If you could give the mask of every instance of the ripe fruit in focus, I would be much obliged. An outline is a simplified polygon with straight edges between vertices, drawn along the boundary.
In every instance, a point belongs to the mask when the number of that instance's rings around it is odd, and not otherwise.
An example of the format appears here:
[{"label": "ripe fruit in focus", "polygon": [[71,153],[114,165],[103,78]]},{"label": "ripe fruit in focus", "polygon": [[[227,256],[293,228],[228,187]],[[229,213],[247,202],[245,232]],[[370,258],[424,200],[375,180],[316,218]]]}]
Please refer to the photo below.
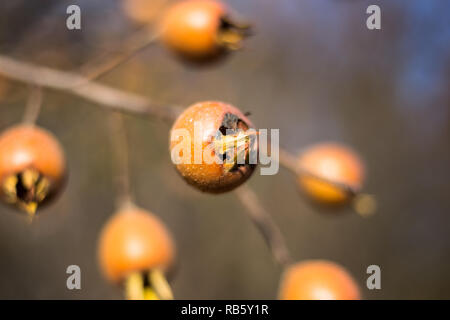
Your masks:
[{"label": "ripe fruit in focus", "polygon": [[356,283],[349,273],[342,267],[332,262],[319,260],[310,260],[290,266],[285,272],[282,277],[279,294],[280,300],[359,300],[360,296],[359,289]]},{"label": "ripe fruit in focus", "polygon": [[214,57],[231,50],[235,50],[241,48],[241,42],[248,32],[249,26],[245,25],[238,25],[231,20],[224,4],[218,1],[212,0],[186,0],[174,4],[168,9],[162,20],[161,28],[163,40],[167,47],[177,53],[185,57],[195,60],[202,60]]},{"label": "ripe fruit in focus", "polygon": [[112,282],[116,283],[124,279],[129,275],[136,272],[147,272],[153,269],[160,269],[164,271],[170,267],[174,259],[174,246],[171,235],[160,220],[155,216],[149,212],[133,206],[128,206],[118,211],[108,222],[103,229],[99,239],[98,253],[99,257],[100,265],[104,275]]},{"label": "ripe fruit in focus", "polygon": [[[255,154],[257,150],[256,133],[250,120],[238,109],[225,103],[214,101],[196,103],[186,109],[178,118],[171,130],[170,150],[172,154],[172,161],[176,155],[187,159],[176,165],[176,169],[188,183],[202,191],[213,193],[220,193],[232,190],[247,180],[252,174],[257,164],[249,164],[250,151]],[[176,132],[187,133],[189,141],[183,141],[184,137],[180,139]],[[182,150],[177,149],[181,144],[191,156],[184,155]],[[195,153],[200,151],[200,161],[196,163]],[[215,161],[208,161],[206,155],[210,155]]]},{"label": "ripe fruit in focus", "polygon": [[321,143],[311,147],[301,154],[298,161],[299,167],[307,173],[299,174],[297,180],[300,187],[305,193],[313,199],[324,204],[337,205],[347,203],[351,198],[349,191],[342,188],[329,182],[330,181],[349,186],[354,190],[358,190],[362,187],[364,176],[364,168],[362,162],[357,154],[346,146],[333,143]]},{"label": "ripe fruit in focus", "polygon": [[49,202],[54,196],[60,192],[64,184],[66,173],[66,166],[65,157],[61,146],[54,136],[49,132],[43,129],[33,125],[19,125],[6,130],[0,136],[0,196],[3,201],[13,205],[33,215],[38,206]]}]

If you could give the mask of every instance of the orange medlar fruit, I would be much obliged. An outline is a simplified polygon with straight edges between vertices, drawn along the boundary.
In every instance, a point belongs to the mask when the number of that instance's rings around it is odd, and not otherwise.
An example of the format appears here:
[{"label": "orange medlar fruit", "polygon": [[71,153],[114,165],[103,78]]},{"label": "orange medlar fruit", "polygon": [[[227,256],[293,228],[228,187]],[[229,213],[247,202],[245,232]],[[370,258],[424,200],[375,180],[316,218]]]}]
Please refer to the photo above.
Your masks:
[{"label": "orange medlar fruit", "polygon": [[352,198],[354,192],[359,190],[362,186],[364,178],[364,167],[362,162],[358,155],[348,147],[335,143],[321,143],[313,146],[304,151],[298,158],[298,164],[301,171],[297,178],[299,186],[309,197],[318,202],[330,205],[340,205],[348,203]]},{"label": "orange medlar fruit", "polygon": [[177,170],[189,184],[205,192],[220,193],[232,190],[247,180],[252,174],[256,166],[255,156],[258,149],[256,133],[250,120],[239,110],[231,105],[216,101],[208,101],[194,104],[188,108],[178,117],[171,130],[170,151]]},{"label": "orange medlar fruit", "polygon": [[1,200],[33,215],[39,205],[48,203],[56,195],[63,189],[66,173],[66,160],[61,146],[55,137],[49,132],[34,125],[24,125],[26,124],[13,127],[6,130],[0,135],[0,196]]},{"label": "orange medlar fruit", "polygon": [[159,218],[147,211],[131,204],[127,204],[117,211],[102,229],[98,244],[98,256],[102,272],[108,280],[114,283],[124,283],[127,290],[128,298],[144,298],[155,295],[154,290],[160,288],[153,288],[156,284],[155,277],[162,277],[163,273],[167,272],[172,265],[175,255],[175,248],[171,235]]},{"label": "orange medlar fruit", "polygon": [[279,299],[284,300],[360,300],[360,295],[359,288],[354,280],[348,272],[342,267],[332,262],[321,260],[310,260],[292,265],[285,271],[282,277],[279,292]]},{"label": "orange medlar fruit", "polygon": [[239,25],[232,20],[226,7],[222,2],[214,0],[185,0],[176,3],[169,7],[163,17],[161,24],[162,39],[168,48],[183,57],[193,60],[202,61],[217,57],[232,50],[240,49],[242,41],[248,34],[249,25]]}]

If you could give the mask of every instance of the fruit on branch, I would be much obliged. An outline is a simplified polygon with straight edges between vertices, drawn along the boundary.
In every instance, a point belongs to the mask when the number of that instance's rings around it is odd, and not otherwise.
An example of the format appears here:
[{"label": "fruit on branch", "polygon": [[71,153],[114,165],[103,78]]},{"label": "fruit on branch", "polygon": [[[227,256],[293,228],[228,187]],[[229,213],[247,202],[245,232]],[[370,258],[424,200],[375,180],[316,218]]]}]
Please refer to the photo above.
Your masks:
[{"label": "fruit on branch", "polygon": [[208,101],[194,104],[188,108],[178,117],[171,130],[170,151],[177,170],[188,183],[204,192],[219,193],[229,191],[239,186],[251,176],[256,166],[255,156],[258,150],[257,133],[249,119],[239,110],[231,105],[216,101]]},{"label": "fruit on branch", "polygon": [[128,203],[115,213],[103,228],[98,243],[98,256],[101,269],[105,277],[113,283],[123,283],[127,289],[127,294],[136,297],[131,291],[140,291],[143,299],[146,294],[153,295],[154,285],[151,278],[155,275],[160,278],[164,272],[167,272],[172,265],[175,255],[175,248],[171,235],[159,218],[149,212]]},{"label": "fruit on branch", "polygon": [[144,24],[150,23],[156,19],[159,13],[167,1],[168,0],[123,0],[122,3],[125,14],[131,19],[137,23]]},{"label": "fruit on branch", "polygon": [[282,277],[279,292],[279,299],[284,300],[360,300],[360,295],[359,288],[354,280],[348,272],[342,267],[332,262],[323,260],[310,260],[295,264],[287,268]]},{"label": "fruit on branch", "polygon": [[298,162],[300,172],[297,178],[298,184],[302,191],[312,199],[323,204],[334,205],[340,205],[348,203],[356,192],[362,187],[364,176],[364,166],[359,156],[348,147],[335,143],[321,143],[313,146],[304,151],[299,157]]},{"label": "fruit on branch", "polygon": [[164,42],[169,49],[186,58],[193,60],[209,60],[231,51],[238,49],[242,46],[242,41],[249,33],[249,25],[238,24],[231,19],[229,11],[222,2],[214,0],[185,0],[171,5],[162,19],[161,26],[162,37]]},{"label": "fruit on branch", "polygon": [[61,191],[64,185],[66,174],[66,160],[61,146],[55,137],[49,132],[34,125],[18,125],[4,131],[0,136],[0,196],[2,201],[27,212],[32,216],[35,212],[38,206],[48,203]]}]

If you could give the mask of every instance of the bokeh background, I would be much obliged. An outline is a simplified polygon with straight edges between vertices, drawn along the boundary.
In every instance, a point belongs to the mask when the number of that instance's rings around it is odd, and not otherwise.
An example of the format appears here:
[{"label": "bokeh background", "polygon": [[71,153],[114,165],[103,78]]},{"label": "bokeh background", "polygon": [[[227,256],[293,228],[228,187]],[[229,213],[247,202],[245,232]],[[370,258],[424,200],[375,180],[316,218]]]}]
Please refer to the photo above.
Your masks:
[{"label": "bokeh background", "polygon": [[[245,48],[219,64],[198,69],[182,63],[159,45],[150,47],[100,80],[104,83],[149,97],[155,101],[186,106],[201,100],[224,100],[252,113],[252,120],[259,128],[280,128],[281,146],[295,153],[315,142],[331,140],[348,144],[360,153],[367,165],[366,191],[377,195],[378,213],[367,220],[348,210],[327,214],[301,197],[296,188],[294,177],[283,168],[276,176],[254,175],[249,182],[281,228],[295,259],[330,259],[347,267],[361,285],[364,299],[450,298],[450,165],[449,99],[450,63],[450,2],[446,0],[358,1],[326,0],[229,0],[229,5],[255,25],[255,35],[246,41]],[[97,266],[96,245],[99,231],[114,209],[113,164],[106,110],[74,96],[52,90],[45,90],[43,109],[38,123],[55,133],[65,147],[70,169],[70,179],[64,194],[54,205],[44,210],[31,226],[24,217],[8,207],[0,206],[0,299],[120,299],[121,291],[105,282]],[[274,262],[260,235],[247,218],[244,209],[232,193],[218,196],[203,195],[186,185],[171,166],[167,145],[169,125],[141,117],[127,116],[126,123],[129,131],[132,181],[138,203],[161,217],[172,231],[178,246],[178,271],[172,283],[177,299],[274,299],[281,270]],[[113,52],[142,26],[129,19],[123,10],[123,0],[27,0],[0,1],[0,54],[59,69],[77,72],[87,61],[98,61]],[[0,129],[20,122],[29,91],[28,86],[0,78]],[[77,3],[82,9],[82,31],[68,31],[65,26],[66,7]],[[369,31],[366,27],[366,9],[371,3],[380,5],[382,12],[382,31]],[[73,292],[66,289],[66,266],[78,264],[82,271],[82,290]],[[366,268],[372,264],[380,265],[382,272],[382,290],[365,289]],[[162,1],[150,1],[159,13]]]}]

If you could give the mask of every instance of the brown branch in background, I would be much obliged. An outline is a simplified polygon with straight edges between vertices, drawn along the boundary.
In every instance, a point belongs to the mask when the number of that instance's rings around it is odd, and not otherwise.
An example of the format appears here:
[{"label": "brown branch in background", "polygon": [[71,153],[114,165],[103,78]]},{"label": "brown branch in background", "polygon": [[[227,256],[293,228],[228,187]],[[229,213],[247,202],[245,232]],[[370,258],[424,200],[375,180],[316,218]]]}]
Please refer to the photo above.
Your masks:
[{"label": "brown branch in background", "polygon": [[290,253],[283,236],[280,230],[270,215],[261,204],[255,192],[247,185],[241,185],[235,193],[242,204],[246,207],[249,217],[261,234],[269,247],[274,258],[280,265],[284,267],[291,263],[292,261]]},{"label": "brown branch in background", "polygon": [[36,86],[32,86],[30,91],[31,91],[28,99],[23,118],[23,122],[27,124],[35,124],[39,115],[42,103],[42,90],[40,87]]},{"label": "brown branch in background", "polygon": [[149,116],[172,122],[182,110],[179,106],[169,105],[162,105],[153,103],[148,99],[139,95],[127,92],[94,82],[90,81],[86,78],[74,73],[60,71],[23,62],[1,55],[0,56],[0,74],[11,79],[43,87],[60,90],[76,95],[112,110]]},{"label": "brown branch in background", "polygon": [[110,116],[109,122],[110,126],[110,132],[111,144],[114,150],[115,155],[114,159],[116,164],[115,175],[117,190],[117,208],[132,202],[129,167],[129,152],[127,135],[123,115],[114,111]]},{"label": "brown branch in background", "polygon": [[100,64],[96,64],[89,62],[85,65],[81,67],[80,73],[84,75],[90,82],[101,77],[126,62],[131,58],[149,46],[155,43],[159,37],[159,33],[152,31],[147,27],[145,27],[129,38],[126,43],[120,46],[121,52],[111,56],[102,58],[102,62]]}]

